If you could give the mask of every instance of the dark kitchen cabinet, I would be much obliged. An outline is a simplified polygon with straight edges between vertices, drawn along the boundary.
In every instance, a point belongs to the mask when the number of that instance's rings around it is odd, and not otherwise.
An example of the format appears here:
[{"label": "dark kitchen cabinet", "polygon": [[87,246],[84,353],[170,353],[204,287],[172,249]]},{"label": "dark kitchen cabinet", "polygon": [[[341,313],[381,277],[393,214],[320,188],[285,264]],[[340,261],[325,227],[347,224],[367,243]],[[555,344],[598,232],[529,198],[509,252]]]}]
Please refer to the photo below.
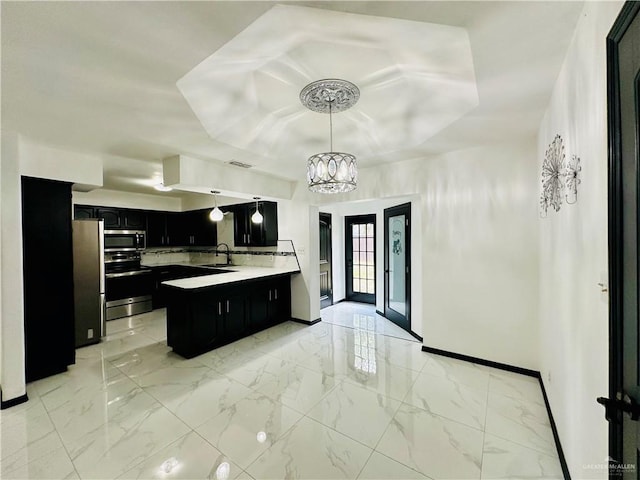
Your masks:
[{"label": "dark kitchen cabinet", "polygon": [[209,217],[210,209],[203,209],[201,210],[190,211],[182,213],[184,225],[183,226],[187,241],[186,245],[191,246],[216,246],[217,242],[217,227],[215,222],[211,221]]},{"label": "dark kitchen cabinet", "polygon": [[193,245],[200,246],[217,246],[217,224],[210,219],[210,209],[197,210],[193,218],[196,228],[193,234],[194,236],[194,241]]},{"label": "dark kitchen cabinet", "polygon": [[189,237],[187,219],[186,215],[181,212],[168,212],[166,215],[166,246],[185,246],[189,245]]},{"label": "dark kitchen cabinet", "polygon": [[255,286],[250,294],[249,309],[250,307],[249,328],[255,330],[260,330],[281,322],[291,317],[290,279],[288,276],[268,282],[261,282]]},{"label": "dark kitchen cabinet", "polygon": [[166,246],[166,212],[156,211],[147,211],[147,247],[157,247]]},{"label": "dark kitchen cabinet", "polygon": [[[199,351],[206,351],[212,348],[224,337],[223,324],[221,309],[221,302],[219,298],[204,295],[198,301],[201,307],[193,311],[193,324],[199,326],[198,336],[191,337],[195,344],[193,348]],[[168,342],[170,341],[168,335]]]},{"label": "dark kitchen cabinet", "polygon": [[75,219],[88,218],[103,218],[105,229],[145,230],[147,234],[146,247],[217,246],[217,224],[209,219],[210,209],[206,209],[184,212],[147,211],[143,210],[98,206],[74,205]]},{"label": "dark kitchen cabinet", "polygon": [[122,227],[120,212],[120,209],[116,208],[106,207],[96,207],[96,217],[104,219],[104,229],[121,229]]},{"label": "dark kitchen cabinet", "polygon": [[281,277],[272,283],[269,283],[270,287],[268,318],[268,324],[273,325],[289,319],[291,318],[291,297],[290,276],[285,277]]},{"label": "dark kitchen cabinet", "polygon": [[74,219],[82,219],[97,218],[96,210],[94,206],[74,205]]},{"label": "dark kitchen cabinet", "polygon": [[225,337],[230,338],[238,338],[242,337],[247,327],[247,313],[246,309],[247,297],[246,292],[236,287],[227,290],[223,290],[223,295],[220,296],[220,304],[221,320]]},{"label": "dark kitchen cabinet", "polygon": [[100,206],[74,205],[74,219],[99,218],[103,218],[105,229],[147,230],[147,212],[143,210],[121,208]]},{"label": "dark kitchen cabinet", "polygon": [[291,319],[290,274],[265,279],[251,280],[232,284],[193,289],[185,289],[163,286],[162,290],[167,303],[167,342],[174,352],[189,358],[234,341],[271,326]]},{"label": "dark kitchen cabinet", "polygon": [[278,238],[277,209],[277,202],[258,202],[258,208],[263,217],[262,223],[254,223],[251,219],[256,209],[256,203],[241,204],[233,206],[234,222],[234,242],[236,246],[276,246]]},{"label": "dark kitchen cabinet", "polygon": [[141,210],[127,209],[120,209],[120,216],[121,224],[124,229],[133,230],[146,230],[147,226],[147,216],[146,212]]},{"label": "dark kitchen cabinet", "polygon": [[186,214],[179,212],[148,212],[147,219],[147,247],[173,247],[186,246],[190,245],[190,239],[191,237],[189,225],[189,219]]},{"label": "dark kitchen cabinet", "polygon": [[171,265],[166,265],[164,266],[157,266],[151,267],[154,280],[154,287],[152,297],[152,303],[154,309],[162,308],[166,306],[165,291],[161,287],[161,283],[165,281],[209,275],[215,272],[208,268],[200,268],[193,266]]},{"label": "dark kitchen cabinet", "polygon": [[29,382],[65,371],[68,365],[75,363],[75,346],[73,274],[71,187],[70,183],[27,177],[22,177],[23,282],[24,294],[25,362],[26,381]]}]

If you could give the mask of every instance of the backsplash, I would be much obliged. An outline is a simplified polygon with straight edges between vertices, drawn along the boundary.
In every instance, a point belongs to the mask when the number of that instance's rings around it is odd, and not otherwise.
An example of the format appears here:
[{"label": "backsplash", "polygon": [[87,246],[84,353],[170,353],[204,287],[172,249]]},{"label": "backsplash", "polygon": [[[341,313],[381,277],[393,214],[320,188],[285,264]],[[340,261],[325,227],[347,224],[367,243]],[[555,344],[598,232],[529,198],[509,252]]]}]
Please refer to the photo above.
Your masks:
[{"label": "backsplash", "polygon": [[[141,264],[148,266],[163,264],[209,264],[218,263],[222,266],[226,265],[226,249],[217,250],[213,247],[187,247],[169,248],[160,247],[146,249],[141,256]],[[300,267],[297,258],[292,242],[288,240],[278,241],[277,247],[236,247],[230,251],[232,265],[285,268],[290,267]]]}]

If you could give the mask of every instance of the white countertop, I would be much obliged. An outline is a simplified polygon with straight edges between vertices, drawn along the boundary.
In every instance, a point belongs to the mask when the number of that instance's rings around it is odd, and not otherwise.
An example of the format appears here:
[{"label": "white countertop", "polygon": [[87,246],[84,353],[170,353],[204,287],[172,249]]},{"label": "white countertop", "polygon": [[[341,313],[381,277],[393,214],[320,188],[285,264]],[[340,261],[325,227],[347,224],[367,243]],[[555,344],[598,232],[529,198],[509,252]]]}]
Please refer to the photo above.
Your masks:
[{"label": "white countertop", "polygon": [[[238,266],[229,267],[220,265],[219,269],[232,270],[228,273],[223,273],[173,280],[162,282],[162,284],[173,287],[187,290],[227,284],[277,275],[297,273],[301,271],[297,268]],[[199,266],[192,263],[191,266]]]}]

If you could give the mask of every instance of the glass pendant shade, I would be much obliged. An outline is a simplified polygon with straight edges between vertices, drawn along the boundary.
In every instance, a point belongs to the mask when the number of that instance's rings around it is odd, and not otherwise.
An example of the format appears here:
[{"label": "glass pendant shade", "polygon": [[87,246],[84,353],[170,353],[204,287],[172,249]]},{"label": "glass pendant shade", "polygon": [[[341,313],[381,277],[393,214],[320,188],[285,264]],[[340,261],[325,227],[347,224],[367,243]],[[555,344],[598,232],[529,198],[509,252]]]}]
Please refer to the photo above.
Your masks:
[{"label": "glass pendant shade", "polygon": [[216,206],[211,212],[210,211],[209,217],[211,221],[217,222],[222,220],[224,216],[223,212]]},{"label": "glass pendant shade", "polygon": [[223,220],[224,216],[224,214],[217,205],[217,194],[221,192],[215,191],[211,191],[211,192],[214,196],[214,207],[211,211],[209,215],[210,220],[214,222],[217,222]]},{"label": "glass pendant shade", "polygon": [[357,185],[357,164],[355,156],[347,153],[333,152],[315,154],[308,159],[308,167],[307,178],[310,191],[320,193],[343,193],[351,191],[355,189]]},{"label": "glass pendant shade", "polygon": [[263,219],[263,217],[261,213],[259,211],[258,203],[256,199],[256,209],[254,213],[251,217],[252,222],[255,223],[259,224],[262,223]]}]

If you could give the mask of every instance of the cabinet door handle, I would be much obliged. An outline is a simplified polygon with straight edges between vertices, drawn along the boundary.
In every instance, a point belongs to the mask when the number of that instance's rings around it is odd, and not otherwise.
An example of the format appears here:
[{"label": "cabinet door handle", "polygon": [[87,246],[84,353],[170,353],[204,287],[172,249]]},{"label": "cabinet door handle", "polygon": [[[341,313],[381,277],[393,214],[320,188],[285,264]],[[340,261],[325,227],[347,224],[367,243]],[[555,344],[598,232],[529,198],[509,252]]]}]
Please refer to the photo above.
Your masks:
[{"label": "cabinet door handle", "polygon": [[221,306],[221,302],[218,302],[218,314],[221,315],[222,311]]},{"label": "cabinet door handle", "polygon": [[278,298],[278,293],[277,289],[274,289],[275,299],[276,301]]},{"label": "cabinet door handle", "polygon": [[270,289],[269,291],[269,301],[273,300],[272,299],[272,293]]},{"label": "cabinet door handle", "polygon": [[229,300],[227,300],[226,303],[226,313],[229,313]]}]

